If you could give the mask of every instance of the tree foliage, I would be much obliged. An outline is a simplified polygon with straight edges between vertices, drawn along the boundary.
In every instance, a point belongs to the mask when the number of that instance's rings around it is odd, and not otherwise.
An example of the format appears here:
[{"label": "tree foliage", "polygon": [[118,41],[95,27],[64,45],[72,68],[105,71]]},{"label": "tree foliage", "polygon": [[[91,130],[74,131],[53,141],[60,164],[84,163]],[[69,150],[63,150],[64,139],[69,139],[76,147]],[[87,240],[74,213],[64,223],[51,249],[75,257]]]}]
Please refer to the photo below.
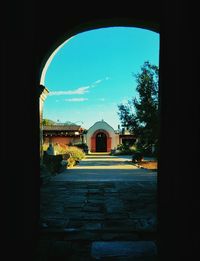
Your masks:
[{"label": "tree foliage", "polygon": [[141,68],[141,72],[133,75],[136,80],[136,90],[138,94],[138,97],[135,97],[129,100],[127,104],[121,104],[117,106],[119,110],[118,114],[123,127],[127,127],[131,132],[135,134],[138,139],[138,147],[142,150],[148,152],[152,151],[152,146],[154,145],[156,150],[158,145],[158,129],[159,125],[158,118],[158,75],[159,71],[158,66],[150,64],[149,61],[145,61]]},{"label": "tree foliage", "polygon": [[42,122],[43,126],[49,126],[57,124],[53,121],[49,119],[43,119]]}]

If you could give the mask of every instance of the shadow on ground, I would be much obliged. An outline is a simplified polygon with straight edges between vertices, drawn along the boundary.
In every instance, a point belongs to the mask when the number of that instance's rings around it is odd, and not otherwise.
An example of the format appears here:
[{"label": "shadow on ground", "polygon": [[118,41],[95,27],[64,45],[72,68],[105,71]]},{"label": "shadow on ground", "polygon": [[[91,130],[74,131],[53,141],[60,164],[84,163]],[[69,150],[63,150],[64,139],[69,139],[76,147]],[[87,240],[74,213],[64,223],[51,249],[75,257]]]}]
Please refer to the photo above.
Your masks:
[{"label": "shadow on ground", "polygon": [[157,192],[156,173],[146,170],[136,168],[128,169],[95,169],[95,165],[93,165],[94,169],[79,169],[78,166],[54,177],[48,183],[41,185],[40,226],[40,235],[35,255],[35,260],[51,261],[68,260],[137,260],[156,260],[157,256],[157,249],[156,245],[157,239],[157,218],[156,214],[157,210],[156,201]]}]

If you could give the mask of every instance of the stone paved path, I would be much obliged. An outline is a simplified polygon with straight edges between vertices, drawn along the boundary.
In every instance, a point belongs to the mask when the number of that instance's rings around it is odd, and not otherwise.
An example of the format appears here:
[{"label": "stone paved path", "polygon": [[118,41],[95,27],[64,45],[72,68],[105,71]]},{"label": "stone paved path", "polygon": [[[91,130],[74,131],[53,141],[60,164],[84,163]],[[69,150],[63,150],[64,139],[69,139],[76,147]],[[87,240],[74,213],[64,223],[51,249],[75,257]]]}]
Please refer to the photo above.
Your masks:
[{"label": "stone paved path", "polygon": [[[51,261],[52,260],[142,260],[156,260],[156,226],[157,222],[156,217],[156,173],[133,166],[127,158],[113,158],[105,155],[89,156],[73,169],[68,169],[63,173],[56,176],[48,183],[41,186],[41,220],[40,241],[39,239],[35,260]],[[115,170],[112,166],[116,166]]]},{"label": "stone paved path", "polygon": [[125,156],[117,157],[101,154],[93,154],[89,155],[78,164],[77,166],[67,170],[61,174],[53,178],[54,181],[156,181],[156,175],[155,171],[141,169],[137,167],[131,163],[131,156]]}]

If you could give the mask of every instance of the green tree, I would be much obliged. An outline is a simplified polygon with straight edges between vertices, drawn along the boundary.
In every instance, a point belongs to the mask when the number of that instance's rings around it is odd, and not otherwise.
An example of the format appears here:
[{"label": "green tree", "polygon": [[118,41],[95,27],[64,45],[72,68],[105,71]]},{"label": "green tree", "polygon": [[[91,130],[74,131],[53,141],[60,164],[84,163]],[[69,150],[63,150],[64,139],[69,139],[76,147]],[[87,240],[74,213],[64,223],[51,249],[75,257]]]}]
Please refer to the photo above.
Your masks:
[{"label": "green tree", "polygon": [[49,119],[43,119],[42,122],[43,126],[47,126],[48,124],[48,126],[57,124],[53,121]]},{"label": "green tree", "polygon": [[135,134],[138,139],[137,145],[139,149],[148,154],[152,152],[152,146],[155,146],[155,153],[157,152],[158,142],[158,129],[159,125],[158,118],[158,77],[159,71],[158,66],[150,64],[149,61],[145,61],[142,67],[140,73],[134,74],[136,81],[136,90],[138,93],[138,98],[134,97],[133,99],[129,100],[127,104],[121,104],[117,106],[119,110],[118,114],[123,127],[127,127],[131,132]]}]

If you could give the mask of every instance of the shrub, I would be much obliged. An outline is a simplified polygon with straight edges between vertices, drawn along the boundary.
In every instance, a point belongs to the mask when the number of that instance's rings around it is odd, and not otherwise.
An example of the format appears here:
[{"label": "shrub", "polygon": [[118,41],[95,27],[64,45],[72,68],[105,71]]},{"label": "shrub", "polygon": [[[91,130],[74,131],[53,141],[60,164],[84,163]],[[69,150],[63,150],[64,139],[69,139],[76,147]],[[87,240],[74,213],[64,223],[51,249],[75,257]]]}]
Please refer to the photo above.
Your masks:
[{"label": "shrub", "polygon": [[82,149],[78,148],[75,146],[69,146],[68,148],[67,146],[66,153],[69,153],[70,154],[72,158],[74,158],[75,161],[78,161],[84,158],[85,156],[85,154]]},{"label": "shrub", "polygon": [[[56,155],[52,155],[55,157],[56,156],[61,156],[61,161],[63,160],[67,160],[67,166],[70,167],[74,166],[75,165],[82,159],[85,157],[85,154],[82,149],[79,148],[75,146],[68,146],[64,144],[60,144],[56,143],[55,145],[54,143],[54,150],[56,153]],[[57,161],[52,157],[51,158],[53,161],[53,163],[50,163],[50,159],[48,159],[48,163],[46,161],[46,165],[47,163],[53,172],[54,171],[59,169],[59,163],[54,162]],[[46,143],[44,146],[43,144],[43,149],[45,148],[47,149]],[[60,162],[61,166],[63,165]],[[45,150],[44,153],[45,155]],[[51,156],[50,154],[49,156]],[[59,171],[55,171],[57,172]],[[55,165],[57,166],[54,166]]]},{"label": "shrub", "polygon": [[139,151],[138,151],[134,152],[134,154],[132,156],[132,161],[133,163],[140,162],[141,162],[143,158],[143,154]]},{"label": "shrub", "polygon": [[63,161],[62,155],[49,155],[45,152],[44,151],[43,162],[47,168],[51,173],[58,173],[63,171],[62,164],[61,165],[62,159]]},{"label": "shrub", "polygon": [[67,150],[68,146],[64,144],[60,143],[56,143],[55,145],[54,143],[54,149],[57,155],[58,154],[66,154],[67,152]]},{"label": "shrub", "polygon": [[120,144],[118,145],[116,150],[112,150],[111,153],[111,155],[117,156],[118,155],[132,155],[135,151],[136,150],[135,146],[131,146],[131,147],[128,145],[124,144]]},{"label": "shrub", "polygon": [[72,157],[70,157],[67,162],[68,166],[67,164],[68,167],[72,167],[77,164],[76,163],[76,162],[74,158]]},{"label": "shrub", "polygon": [[46,151],[48,149],[49,145],[49,143],[44,143],[42,146],[43,151]]},{"label": "shrub", "polygon": [[77,147],[83,150],[84,153],[88,153],[88,147],[86,143],[76,143],[72,145],[76,147]]}]

